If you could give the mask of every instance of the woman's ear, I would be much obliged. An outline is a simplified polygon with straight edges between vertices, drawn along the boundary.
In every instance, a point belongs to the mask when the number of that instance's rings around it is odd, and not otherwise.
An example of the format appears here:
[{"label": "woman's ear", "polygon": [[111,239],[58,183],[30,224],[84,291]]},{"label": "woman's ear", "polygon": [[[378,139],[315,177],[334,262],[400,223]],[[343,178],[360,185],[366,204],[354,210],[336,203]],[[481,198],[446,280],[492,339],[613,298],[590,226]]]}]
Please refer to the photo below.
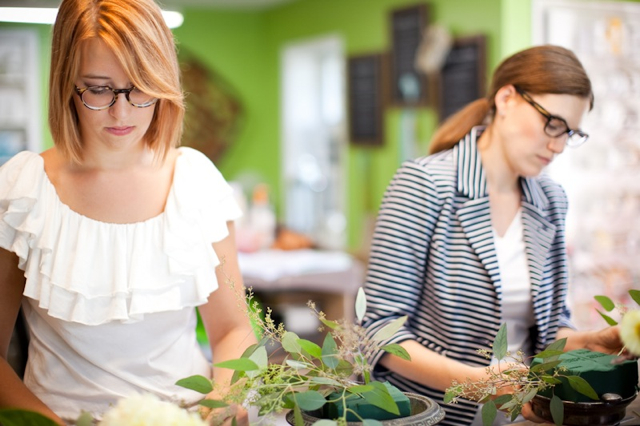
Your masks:
[{"label": "woman's ear", "polygon": [[517,96],[517,91],[513,85],[509,84],[502,87],[496,92],[494,99],[496,110],[496,115],[501,117],[505,116],[508,111],[508,109],[512,106],[513,102]]}]

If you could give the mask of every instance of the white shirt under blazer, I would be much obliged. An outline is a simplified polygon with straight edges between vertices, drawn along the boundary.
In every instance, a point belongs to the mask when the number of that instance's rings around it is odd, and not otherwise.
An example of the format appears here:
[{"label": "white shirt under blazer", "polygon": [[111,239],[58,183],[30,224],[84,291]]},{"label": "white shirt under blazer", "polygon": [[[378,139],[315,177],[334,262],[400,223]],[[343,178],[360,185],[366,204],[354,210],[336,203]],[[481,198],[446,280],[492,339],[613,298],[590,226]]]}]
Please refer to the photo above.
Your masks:
[{"label": "white shirt under blazer", "polygon": [[[409,319],[404,326],[388,343],[398,343],[411,339],[440,354],[473,366],[487,366],[490,361],[477,353],[478,348],[489,349],[502,322],[502,292],[501,278],[493,237],[486,177],[476,143],[483,127],[476,127],[452,149],[406,162],[400,167],[387,189],[380,208],[373,239],[366,281],[367,309],[365,325],[371,335],[395,318],[408,315]],[[568,271],[565,237],[566,195],[560,186],[544,174],[537,177],[520,179],[522,193],[521,210],[525,248],[530,278],[535,324],[531,331],[533,348],[537,353],[554,340],[559,327],[572,327],[566,302]],[[443,404],[443,392],[423,386],[409,379],[388,371],[377,363],[385,352],[378,352],[369,360],[375,368],[373,377],[388,381],[402,390],[426,395],[442,405],[447,413],[443,425],[471,424],[477,404],[464,401],[455,405]]]}]

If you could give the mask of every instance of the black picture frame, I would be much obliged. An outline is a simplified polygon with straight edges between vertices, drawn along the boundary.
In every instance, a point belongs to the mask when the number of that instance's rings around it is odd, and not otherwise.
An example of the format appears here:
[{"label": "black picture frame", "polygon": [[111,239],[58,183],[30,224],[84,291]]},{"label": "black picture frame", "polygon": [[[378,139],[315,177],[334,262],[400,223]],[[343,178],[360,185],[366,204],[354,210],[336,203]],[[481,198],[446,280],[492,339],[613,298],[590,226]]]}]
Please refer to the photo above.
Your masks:
[{"label": "black picture frame", "polygon": [[485,96],[487,80],[486,63],[486,36],[482,34],[455,38],[451,49],[439,74],[437,88],[438,95],[437,108],[439,121],[442,122],[469,103]]},{"label": "black picture frame", "polygon": [[[422,3],[392,10],[390,14],[391,42],[390,60],[391,64],[390,76],[391,80],[391,100],[395,106],[430,106],[430,88],[427,76],[416,69],[415,62],[416,56],[429,20],[429,9],[427,4]],[[408,95],[403,88],[408,86],[418,93]]]},{"label": "black picture frame", "polygon": [[367,146],[379,146],[383,144],[384,136],[384,128],[383,121],[386,96],[384,87],[386,58],[384,54],[378,53],[374,54],[356,55],[349,57],[347,62],[348,86],[349,130],[351,144]]}]

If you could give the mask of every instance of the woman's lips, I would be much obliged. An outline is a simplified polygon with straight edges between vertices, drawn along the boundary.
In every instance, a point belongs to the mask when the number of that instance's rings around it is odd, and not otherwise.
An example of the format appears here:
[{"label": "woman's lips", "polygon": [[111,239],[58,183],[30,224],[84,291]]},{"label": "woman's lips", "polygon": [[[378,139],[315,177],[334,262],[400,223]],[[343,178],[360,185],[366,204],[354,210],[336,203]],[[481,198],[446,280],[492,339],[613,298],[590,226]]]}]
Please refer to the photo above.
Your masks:
[{"label": "woman's lips", "polygon": [[129,126],[124,126],[122,127],[107,127],[106,130],[111,134],[118,136],[123,136],[128,134],[132,132],[134,128],[135,127]]},{"label": "woman's lips", "polygon": [[551,159],[541,156],[539,156],[540,161],[541,161],[545,166],[550,164],[551,163]]}]

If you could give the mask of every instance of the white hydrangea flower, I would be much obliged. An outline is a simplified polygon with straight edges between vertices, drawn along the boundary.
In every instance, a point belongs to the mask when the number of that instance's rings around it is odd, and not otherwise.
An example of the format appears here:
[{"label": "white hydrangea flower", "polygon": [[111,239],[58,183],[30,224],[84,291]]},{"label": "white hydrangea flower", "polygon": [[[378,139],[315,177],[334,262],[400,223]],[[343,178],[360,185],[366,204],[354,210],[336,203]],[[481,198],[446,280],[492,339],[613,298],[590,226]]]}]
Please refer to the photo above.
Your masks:
[{"label": "white hydrangea flower", "polygon": [[628,351],[634,355],[640,356],[640,310],[631,310],[624,315],[620,323],[620,336]]},{"label": "white hydrangea flower", "polygon": [[158,397],[152,394],[142,394],[127,398],[123,398],[112,408],[106,412],[99,426],[208,426],[197,413],[193,413],[179,407],[172,403],[160,400]]}]

